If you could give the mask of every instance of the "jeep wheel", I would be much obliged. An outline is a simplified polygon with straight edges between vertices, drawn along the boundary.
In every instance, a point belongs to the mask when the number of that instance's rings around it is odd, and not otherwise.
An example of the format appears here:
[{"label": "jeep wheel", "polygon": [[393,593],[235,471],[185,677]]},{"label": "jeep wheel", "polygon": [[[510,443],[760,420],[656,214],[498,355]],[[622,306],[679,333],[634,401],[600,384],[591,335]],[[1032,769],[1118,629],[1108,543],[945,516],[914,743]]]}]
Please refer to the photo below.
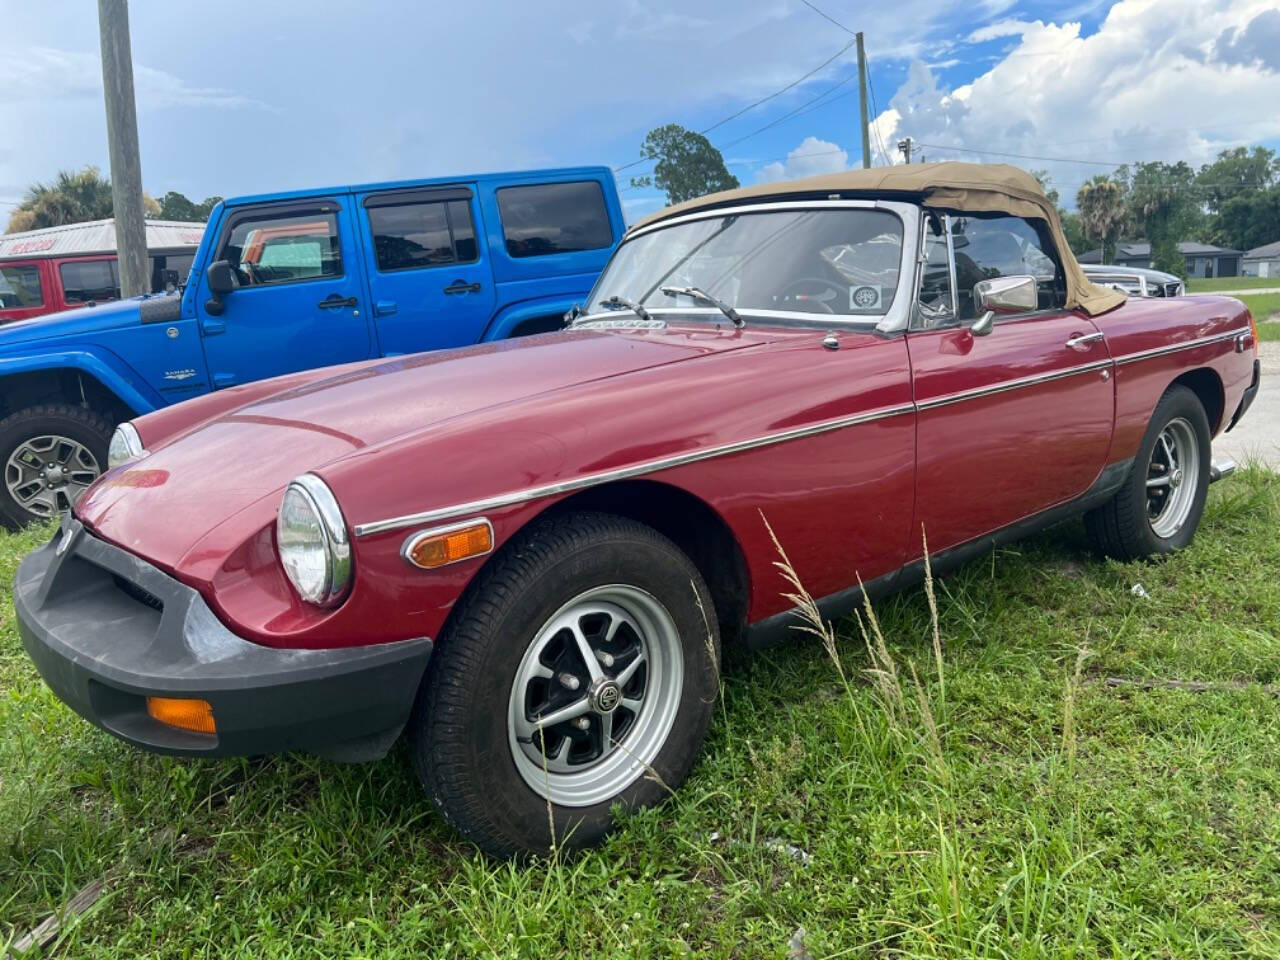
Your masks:
[{"label": "jeep wheel", "polygon": [[583,847],[600,841],[613,826],[612,806],[643,807],[661,802],[689,773],[709,723],[717,691],[718,634],[711,598],[698,570],[677,547],[654,530],[630,520],[601,514],[580,513],[540,522],[516,538],[470,591],[438,643],[411,727],[414,762],[419,778],[447,821],[483,850],[497,857],[547,852],[552,846]]},{"label": "jeep wheel", "polygon": [[112,426],[103,417],[83,408],[65,404],[48,404],[23,409],[0,421],[0,461],[4,468],[4,490],[0,497],[0,523],[12,531],[33,522],[54,518],[71,507],[84,491],[105,469]]}]

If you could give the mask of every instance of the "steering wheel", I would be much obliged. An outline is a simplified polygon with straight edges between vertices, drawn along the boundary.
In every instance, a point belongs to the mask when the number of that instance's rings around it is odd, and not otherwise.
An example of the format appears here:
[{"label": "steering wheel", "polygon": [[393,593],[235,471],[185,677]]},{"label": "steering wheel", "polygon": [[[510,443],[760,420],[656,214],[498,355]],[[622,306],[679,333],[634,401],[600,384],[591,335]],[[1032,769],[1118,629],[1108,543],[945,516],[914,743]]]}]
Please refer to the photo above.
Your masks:
[{"label": "steering wheel", "polygon": [[[823,312],[834,315],[837,311],[830,306],[830,301],[838,302],[844,292],[843,288],[827,279],[815,277],[802,277],[788,283],[778,294],[779,299],[785,301],[790,300],[808,312]],[[792,289],[803,286],[824,288],[823,295],[804,293],[788,294]],[[808,309],[811,305],[820,309],[816,310]]]}]

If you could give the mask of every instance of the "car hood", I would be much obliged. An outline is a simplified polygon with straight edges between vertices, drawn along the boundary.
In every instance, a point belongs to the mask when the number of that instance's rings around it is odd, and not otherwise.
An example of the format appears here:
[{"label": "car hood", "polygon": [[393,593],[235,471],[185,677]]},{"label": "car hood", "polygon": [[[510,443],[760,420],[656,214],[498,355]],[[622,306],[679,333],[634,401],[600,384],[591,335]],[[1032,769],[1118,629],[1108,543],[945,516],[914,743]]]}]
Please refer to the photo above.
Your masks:
[{"label": "car hood", "polygon": [[[506,405],[514,412],[546,395],[592,381],[762,344],[769,336],[704,326],[657,331],[613,331],[579,330],[379,361],[344,368],[339,374],[263,397],[206,421],[194,429],[155,444],[149,456],[105,475],[79,502],[75,513],[101,536],[173,571],[212,528],[232,522],[247,538],[273,515],[283,488],[294,477],[342,459],[376,453],[396,438],[426,433],[448,421]],[[262,501],[269,509],[250,510]]]},{"label": "car hood", "polygon": [[137,324],[140,319],[140,305],[143,300],[159,301],[163,295],[108,302],[100,305],[78,308],[11,323],[0,326],[0,351],[12,345],[73,335],[78,336]]}]

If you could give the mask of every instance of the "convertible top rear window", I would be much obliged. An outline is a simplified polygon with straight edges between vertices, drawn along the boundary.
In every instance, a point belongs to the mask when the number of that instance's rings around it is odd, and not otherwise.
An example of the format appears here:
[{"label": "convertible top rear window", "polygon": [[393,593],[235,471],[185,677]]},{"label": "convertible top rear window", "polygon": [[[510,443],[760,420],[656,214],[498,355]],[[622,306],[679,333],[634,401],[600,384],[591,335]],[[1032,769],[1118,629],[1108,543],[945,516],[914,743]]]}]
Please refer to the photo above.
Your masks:
[{"label": "convertible top rear window", "polygon": [[796,313],[874,319],[885,315],[897,295],[903,243],[903,222],[892,212],[862,207],[831,209],[785,209],[714,216],[680,223],[647,232],[623,244],[598,282],[590,300],[589,313],[608,310],[615,295],[650,309],[668,307],[703,308],[707,305],[681,293],[663,293],[663,288],[696,288],[739,310]]}]

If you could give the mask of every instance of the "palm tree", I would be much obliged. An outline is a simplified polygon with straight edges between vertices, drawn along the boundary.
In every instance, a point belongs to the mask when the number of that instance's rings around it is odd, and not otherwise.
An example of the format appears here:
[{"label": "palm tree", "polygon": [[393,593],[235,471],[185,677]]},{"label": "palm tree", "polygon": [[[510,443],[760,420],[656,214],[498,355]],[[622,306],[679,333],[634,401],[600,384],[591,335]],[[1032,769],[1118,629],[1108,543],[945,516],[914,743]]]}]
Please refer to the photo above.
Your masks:
[{"label": "palm tree", "polygon": [[[96,166],[87,166],[78,171],[59,171],[51,183],[36,183],[29,187],[22,201],[10,217],[6,232],[11,233],[66,224],[105,219],[113,216],[113,197],[110,181],[102,176]],[[150,218],[160,214],[160,204],[144,192],[144,215]]]},{"label": "palm tree", "polygon": [[1125,189],[1123,185],[1100,174],[1081,187],[1077,195],[1077,208],[1086,234],[1100,239],[1103,263],[1110,262],[1108,243],[1113,245],[1125,223],[1126,215]]}]

